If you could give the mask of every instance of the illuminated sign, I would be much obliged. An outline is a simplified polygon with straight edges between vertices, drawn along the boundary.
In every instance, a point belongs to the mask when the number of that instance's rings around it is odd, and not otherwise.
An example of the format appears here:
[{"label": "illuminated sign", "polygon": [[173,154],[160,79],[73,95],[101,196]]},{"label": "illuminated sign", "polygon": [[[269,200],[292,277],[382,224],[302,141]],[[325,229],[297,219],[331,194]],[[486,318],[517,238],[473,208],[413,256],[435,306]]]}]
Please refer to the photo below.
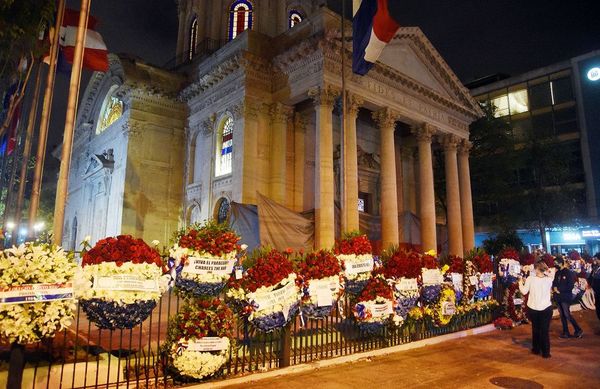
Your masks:
[{"label": "illuminated sign", "polygon": [[594,67],[590,69],[587,74],[588,79],[592,81],[596,81],[600,80],[600,67]]},{"label": "illuminated sign", "polygon": [[590,230],[582,230],[581,232],[581,236],[585,238],[600,238],[600,230],[598,229],[594,229]]},{"label": "illuminated sign", "polygon": [[581,239],[581,237],[579,233],[575,232],[563,232],[563,240],[566,241],[580,241]]}]

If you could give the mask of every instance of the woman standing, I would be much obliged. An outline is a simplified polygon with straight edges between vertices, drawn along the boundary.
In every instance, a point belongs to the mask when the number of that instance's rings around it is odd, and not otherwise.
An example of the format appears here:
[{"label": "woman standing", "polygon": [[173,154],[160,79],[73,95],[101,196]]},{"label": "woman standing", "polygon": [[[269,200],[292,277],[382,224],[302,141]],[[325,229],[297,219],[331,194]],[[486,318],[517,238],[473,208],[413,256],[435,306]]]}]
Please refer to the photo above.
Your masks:
[{"label": "woman standing", "polygon": [[534,266],[534,271],[526,280],[521,277],[519,280],[519,288],[522,294],[529,294],[527,304],[529,317],[532,325],[532,353],[537,354],[541,353],[543,358],[550,358],[550,346],[549,329],[552,316],[551,293],[554,278],[552,273],[544,261],[537,261]]}]

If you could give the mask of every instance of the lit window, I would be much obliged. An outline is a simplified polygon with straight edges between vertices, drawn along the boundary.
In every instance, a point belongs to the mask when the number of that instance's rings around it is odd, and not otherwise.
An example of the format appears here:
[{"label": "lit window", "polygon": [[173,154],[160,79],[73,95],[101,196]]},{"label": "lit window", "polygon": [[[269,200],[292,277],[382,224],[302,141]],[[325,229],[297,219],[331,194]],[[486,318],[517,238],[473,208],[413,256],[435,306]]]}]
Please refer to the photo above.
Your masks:
[{"label": "lit window", "polygon": [[192,60],[194,56],[196,53],[198,41],[198,22],[197,17],[194,17],[191,24],[190,28],[189,49],[189,60]]},{"label": "lit window", "polygon": [[523,89],[517,91],[511,92],[505,95],[502,95],[492,99],[491,102],[494,106],[496,108],[495,113],[495,117],[501,117],[509,115],[513,115],[529,111],[529,104],[527,90]]},{"label": "lit window", "polygon": [[233,122],[232,118],[228,117],[222,123],[219,133],[220,134],[217,146],[215,173],[215,176],[221,176],[232,172],[232,162],[233,140]]},{"label": "lit window", "polygon": [[229,216],[230,206],[230,202],[225,198],[221,198],[218,203],[217,212],[217,222],[219,223],[223,223],[227,221]]},{"label": "lit window", "polygon": [[96,130],[96,134],[100,134],[107,128],[121,117],[123,113],[123,102],[117,97],[113,95],[113,92],[119,87],[115,84],[109,91],[102,105],[99,118],[98,124]]},{"label": "lit window", "polygon": [[292,28],[296,25],[302,22],[303,19],[301,14],[298,11],[292,10],[289,15],[289,27]]},{"label": "lit window", "polygon": [[231,40],[235,39],[238,35],[247,29],[252,29],[253,16],[252,11],[252,5],[250,1],[246,0],[237,0],[239,1],[234,1],[230,8],[230,18],[229,39]]},{"label": "lit window", "polygon": [[358,200],[358,211],[361,212],[365,212],[365,200],[366,199],[360,198]]}]

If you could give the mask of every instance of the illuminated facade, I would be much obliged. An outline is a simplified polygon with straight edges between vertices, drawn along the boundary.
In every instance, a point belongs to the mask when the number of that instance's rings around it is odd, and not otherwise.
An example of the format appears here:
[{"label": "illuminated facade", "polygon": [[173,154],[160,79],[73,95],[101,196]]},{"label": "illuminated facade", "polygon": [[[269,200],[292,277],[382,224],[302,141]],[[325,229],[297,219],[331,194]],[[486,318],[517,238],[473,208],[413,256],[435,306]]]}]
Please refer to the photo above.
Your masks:
[{"label": "illuminated facade", "polygon": [[[576,190],[575,199],[586,218],[584,222],[588,227],[577,229],[567,226],[564,230],[550,231],[548,235],[551,248],[554,252],[563,251],[572,248],[594,252],[600,251],[600,234],[595,234],[600,212],[600,159],[595,154],[600,148],[600,59],[600,51],[596,51],[556,64],[534,70],[518,76],[488,82],[484,79],[474,81],[470,86],[472,95],[480,101],[493,103],[496,108],[496,116],[508,119],[513,130],[513,137],[517,144],[525,142],[532,137],[542,138],[553,137],[559,140],[564,154],[570,156],[569,177],[565,183]],[[531,178],[531,172],[515,166],[515,184],[526,185]],[[524,239],[531,244],[538,244],[539,237],[534,234],[523,234]],[[482,212],[486,211],[475,204],[475,212]],[[481,235],[478,239],[480,242],[485,235]]]}]

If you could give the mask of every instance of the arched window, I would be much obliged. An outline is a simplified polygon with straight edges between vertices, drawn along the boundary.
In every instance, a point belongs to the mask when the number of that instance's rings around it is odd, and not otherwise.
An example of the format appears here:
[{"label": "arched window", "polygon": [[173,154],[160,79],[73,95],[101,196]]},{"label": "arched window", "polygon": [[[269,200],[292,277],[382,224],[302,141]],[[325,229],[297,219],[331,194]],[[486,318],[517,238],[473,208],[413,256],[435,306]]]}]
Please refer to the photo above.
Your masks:
[{"label": "arched window", "polygon": [[198,21],[196,16],[193,17],[190,27],[189,38],[189,60],[192,60],[196,53],[198,42]]},{"label": "arched window", "polygon": [[233,40],[241,33],[247,29],[252,29],[253,17],[253,10],[252,3],[247,0],[238,0],[233,2],[230,8],[229,38],[229,40]]},{"label": "arched window", "polygon": [[218,134],[218,138],[215,159],[215,176],[220,176],[228,174],[232,172],[232,162],[233,140],[233,127],[234,123],[232,117],[226,117],[221,123]]},{"label": "arched window", "polygon": [[106,96],[101,108],[98,123],[96,129],[96,134],[100,134],[113,123],[121,117],[123,113],[123,104],[122,100],[117,97],[113,95],[114,91],[118,88],[118,85],[113,85],[110,89]]},{"label": "arched window", "polygon": [[295,10],[291,10],[289,14],[289,28],[293,28],[296,25],[302,22],[303,18],[301,14],[297,11]]},{"label": "arched window", "polygon": [[217,203],[216,212],[216,219],[218,223],[223,223],[227,221],[229,216],[230,208],[230,203],[227,198],[222,197]]}]

